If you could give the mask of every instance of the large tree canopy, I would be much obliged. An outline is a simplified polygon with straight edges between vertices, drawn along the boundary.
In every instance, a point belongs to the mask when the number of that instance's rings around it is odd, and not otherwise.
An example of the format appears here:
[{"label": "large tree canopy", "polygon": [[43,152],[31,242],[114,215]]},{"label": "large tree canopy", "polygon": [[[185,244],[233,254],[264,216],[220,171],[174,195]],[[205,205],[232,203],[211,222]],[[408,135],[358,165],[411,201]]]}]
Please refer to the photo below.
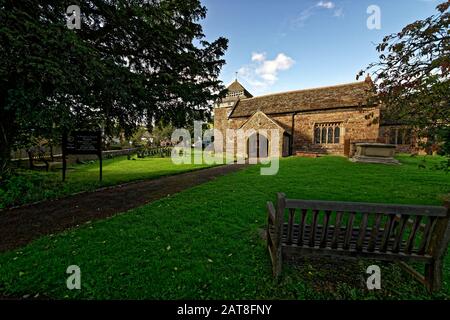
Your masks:
[{"label": "large tree canopy", "polygon": [[[225,62],[222,58],[227,47],[227,39],[220,38],[212,42],[206,42],[199,20],[205,18],[206,8],[201,5],[199,0],[98,0],[72,1],[50,0],[0,0],[0,155],[1,161],[0,176],[5,167],[12,148],[28,141],[30,134],[46,136],[57,130],[102,127],[106,130],[119,126],[130,134],[138,124],[151,123],[162,120],[180,126],[192,119],[203,119],[209,114],[210,103],[221,94],[223,87],[218,77],[221,68]],[[66,24],[68,5],[79,5],[81,12],[81,29],[69,29]]]},{"label": "large tree canopy", "polygon": [[432,137],[437,133],[441,133],[442,138],[450,140],[448,127],[450,123],[450,81],[449,77],[450,67],[450,15],[449,11],[450,1],[446,1],[437,6],[437,13],[429,18],[409,24],[398,33],[386,36],[377,47],[377,51],[380,53],[378,62],[370,64],[366,70],[360,72],[359,77],[365,72],[371,72],[378,92],[378,97],[386,108],[385,116],[391,120],[413,125],[417,127],[420,133],[425,136]]}]

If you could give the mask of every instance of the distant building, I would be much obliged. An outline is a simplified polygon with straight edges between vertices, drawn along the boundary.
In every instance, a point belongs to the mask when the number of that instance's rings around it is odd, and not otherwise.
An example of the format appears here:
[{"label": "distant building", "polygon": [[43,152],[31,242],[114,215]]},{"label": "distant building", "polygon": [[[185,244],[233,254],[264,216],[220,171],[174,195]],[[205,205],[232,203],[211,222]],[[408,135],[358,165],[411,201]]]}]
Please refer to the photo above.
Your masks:
[{"label": "distant building", "polygon": [[[226,136],[226,129],[267,129],[278,129],[280,139],[279,144],[280,156],[297,155],[336,154],[350,156],[356,142],[379,142],[396,144],[399,150],[409,152],[415,148],[415,143],[412,138],[411,130],[401,125],[382,122],[380,105],[367,105],[367,99],[375,94],[372,81],[368,76],[365,81],[351,83],[318,88],[278,93],[254,97],[236,80],[227,88],[228,92],[225,98],[215,105],[214,114],[214,128],[221,130],[224,136],[224,147],[227,140],[232,140],[236,138]],[[256,140],[267,139],[270,147],[271,138],[258,136]],[[248,157],[248,143],[246,153]]]}]

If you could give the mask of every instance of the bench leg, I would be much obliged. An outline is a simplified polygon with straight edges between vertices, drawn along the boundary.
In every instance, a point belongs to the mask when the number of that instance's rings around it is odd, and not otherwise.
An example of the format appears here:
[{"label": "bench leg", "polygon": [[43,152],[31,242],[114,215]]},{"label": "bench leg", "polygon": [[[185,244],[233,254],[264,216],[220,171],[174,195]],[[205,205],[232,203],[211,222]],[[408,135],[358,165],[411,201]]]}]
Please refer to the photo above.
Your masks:
[{"label": "bench leg", "polygon": [[441,290],[443,270],[443,263],[441,259],[433,261],[425,266],[425,277],[428,291],[431,292],[435,292]]},{"label": "bench leg", "polygon": [[271,259],[273,276],[277,278],[281,273],[282,259],[281,252],[281,248],[278,248],[271,237],[269,230],[267,228],[266,232],[267,240],[267,248],[270,254]]},{"label": "bench leg", "polygon": [[273,270],[273,275],[276,279],[277,278],[281,275],[282,267],[282,261],[281,248],[277,248],[275,254],[274,253]]}]

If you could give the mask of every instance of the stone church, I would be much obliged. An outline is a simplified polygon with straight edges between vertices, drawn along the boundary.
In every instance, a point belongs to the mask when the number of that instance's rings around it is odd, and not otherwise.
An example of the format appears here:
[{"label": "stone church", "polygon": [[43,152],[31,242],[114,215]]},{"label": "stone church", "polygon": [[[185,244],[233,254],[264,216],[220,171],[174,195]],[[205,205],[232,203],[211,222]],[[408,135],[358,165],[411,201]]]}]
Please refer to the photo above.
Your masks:
[{"label": "stone church", "polygon": [[[224,139],[223,144],[225,149],[226,142],[235,138],[226,136],[226,129],[278,130],[279,136],[279,155],[286,156],[293,155],[316,156],[322,154],[333,154],[351,156],[356,142],[378,142],[396,144],[397,151],[408,152],[413,150],[413,142],[411,136],[411,130],[399,124],[391,123],[383,123],[380,107],[372,104],[368,106],[368,98],[374,95],[373,81],[368,76],[364,81],[317,88],[277,93],[254,97],[236,80],[227,89],[226,97],[216,104],[214,110],[214,128],[221,131]],[[270,137],[258,137],[257,139],[267,139],[268,145],[272,143]],[[246,156],[248,156],[248,142],[247,144]]]}]

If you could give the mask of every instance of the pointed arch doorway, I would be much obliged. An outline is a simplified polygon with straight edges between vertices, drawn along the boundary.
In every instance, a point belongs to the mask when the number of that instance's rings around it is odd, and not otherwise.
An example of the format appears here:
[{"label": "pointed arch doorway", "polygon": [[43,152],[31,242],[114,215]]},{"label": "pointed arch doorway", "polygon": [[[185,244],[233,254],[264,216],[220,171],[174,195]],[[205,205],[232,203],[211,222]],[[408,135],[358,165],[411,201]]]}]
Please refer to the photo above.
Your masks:
[{"label": "pointed arch doorway", "polygon": [[247,140],[247,159],[254,159],[267,158],[269,155],[269,139],[264,135],[257,132],[254,132]]}]

